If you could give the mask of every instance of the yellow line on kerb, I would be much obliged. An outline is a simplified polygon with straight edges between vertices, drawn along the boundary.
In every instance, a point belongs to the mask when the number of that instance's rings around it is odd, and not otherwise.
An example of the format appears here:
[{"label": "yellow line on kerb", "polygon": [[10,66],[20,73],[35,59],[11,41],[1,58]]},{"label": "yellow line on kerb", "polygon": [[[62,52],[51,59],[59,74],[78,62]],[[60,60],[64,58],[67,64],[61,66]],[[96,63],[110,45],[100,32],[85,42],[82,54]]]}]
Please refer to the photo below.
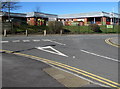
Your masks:
[{"label": "yellow line on kerb", "polygon": [[105,41],[106,43],[115,47],[116,47],[120,48],[120,46],[116,44],[115,44],[109,40],[113,39],[111,38],[107,38],[109,39],[105,39]]},{"label": "yellow line on kerb", "polygon": [[[62,68],[67,69],[69,70],[77,73],[88,77],[100,82],[104,84],[108,85],[112,87],[116,87],[116,89],[119,85],[120,87],[120,84],[117,83],[105,78],[99,76],[88,72],[74,67],[64,64],[58,62],[52,61],[48,59],[43,58],[31,55],[24,54],[20,53],[12,53],[14,54],[27,57],[36,59],[37,60],[43,61],[43,62],[51,64]],[[1,50],[2,51],[8,52],[9,53],[14,51]],[[112,83],[112,84],[111,85],[111,83]],[[118,85],[118,86],[117,87],[117,85]]]}]

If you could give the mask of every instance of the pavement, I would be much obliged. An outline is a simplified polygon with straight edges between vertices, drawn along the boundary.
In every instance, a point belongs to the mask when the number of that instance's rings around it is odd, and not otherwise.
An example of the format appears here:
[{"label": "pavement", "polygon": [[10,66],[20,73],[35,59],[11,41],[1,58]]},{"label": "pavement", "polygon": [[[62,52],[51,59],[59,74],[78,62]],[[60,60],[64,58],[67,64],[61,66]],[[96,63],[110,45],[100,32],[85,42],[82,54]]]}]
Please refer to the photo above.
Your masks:
[{"label": "pavement", "polygon": [[[16,78],[19,78],[18,74],[22,75],[17,81],[25,86],[28,86],[30,83],[30,86],[41,86],[47,86],[47,82],[42,82],[38,81],[42,78],[36,76],[36,73],[37,74],[41,74],[37,71],[43,70],[40,72],[49,75],[48,81],[50,80],[57,83],[58,84],[49,85],[48,87],[54,85],[60,87],[64,87],[66,86],[56,79],[55,78],[53,74],[46,72],[48,71],[43,71],[47,68],[51,68],[47,65],[45,66],[47,67],[42,67],[42,69],[39,66],[42,65],[40,61],[42,61],[47,64],[54,66],[61,70],[74,75],[80,78],[90,82],[93,84],[89,84],[85,86],[93,86],[91,87],[100,86],[104,86],[115,87],[119,85],[118,82],[118,66],[119,62],[118,57],[118,48],[105,43],[105,39],[110,38],[116,37],[118,35],[69,35],[67,36],[45,36],[47,37],[42,36],[38,36],[20,37],[7,37],[3,38],[1,42],[3,46],[2,51],[10,53],[10,55],[4,54],[3,52],[3,58],[7,61],[3,62],[4,64],[3,69],[7,71],[2,71],[7,75],[4,75],[4,86],[9,86],[8,83],[8,79],[13,82],[12,77],[10,79],[9,76],[9,72],[11,76],[17,76]],[[29,78],[26,78],[25,85],[21,82],[19,82],[21,78],[22,79],[23,79],[28,75]],[[21,71],[16,71],[25,66],[26,69],[22,71],[22,73],[28,74],[27,75],[21,74],[21,72]],[[36,81],[39,83],[35,84],[28,81],[33,81],[30,79],[34,77],[32,76],[35,76],[33,80],[38,80]],[[30,59],[28,60],[35,59],[31,61],[33,62],[25,61],[20,58],[25,59]],[[63,79],[63,75],[59,75],[58,77]],[[12,67],[11,70],[9,70],[9,67]],[[34,67],[38,65],[39,68]],[[9,61],[13,59],[15,60],[13,61]],[[21,60],[21,64],[18,62]],[[18,84],[17,86],[23,86]],[[25,73],[27,72],[29,73],[29,74]],[[30,73],[31,74],[31,76],[29,76]],[[43,79],[41,80],[44,80],[44,76]],[[8,56],[12,55],[11,56],[11,57]],[[46,77],[45,80],[47,80]],[[5,50],[10,50],[8,51]],[[10,63],[11,65],[8,64]],[[52,80],[57,80],[55,81]],[[46,83],[44,84],[41,83]],[[28,71],[27,70],[28,67]]]},{"label": "pavement", "polygon": [[120,48],[120,40],[119,42],[118,37],[114,37],[110,38],[107,38],[105,41],[106,43],[115,47],[116,47]]},{"label": "pavement", "polygon": [[110,40],[113,44],[120,45],[120,41],[118,41],[118,37],[113,37],[115,38],[111,38]]}]

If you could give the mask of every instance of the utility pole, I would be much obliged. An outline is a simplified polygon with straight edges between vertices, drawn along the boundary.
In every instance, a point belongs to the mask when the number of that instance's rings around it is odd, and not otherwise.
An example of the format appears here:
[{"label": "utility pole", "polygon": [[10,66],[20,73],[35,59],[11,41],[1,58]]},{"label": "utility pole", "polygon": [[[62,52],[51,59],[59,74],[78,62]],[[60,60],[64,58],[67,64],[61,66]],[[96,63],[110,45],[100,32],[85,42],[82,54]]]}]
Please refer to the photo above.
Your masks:
[{"label": "utility pole", "polygon": [[120,25],[120,21],[119,23],[120,19],[120,0],[118,3],[118,25]]},{"label": "utility pole", "polygon": [[113,8],[113,26],[115,24],[115,20],[114,13],[114,6]]},{"label": "utility pole", "polygon": [[8,20],[10,23],[10,2],[8,2]]}]

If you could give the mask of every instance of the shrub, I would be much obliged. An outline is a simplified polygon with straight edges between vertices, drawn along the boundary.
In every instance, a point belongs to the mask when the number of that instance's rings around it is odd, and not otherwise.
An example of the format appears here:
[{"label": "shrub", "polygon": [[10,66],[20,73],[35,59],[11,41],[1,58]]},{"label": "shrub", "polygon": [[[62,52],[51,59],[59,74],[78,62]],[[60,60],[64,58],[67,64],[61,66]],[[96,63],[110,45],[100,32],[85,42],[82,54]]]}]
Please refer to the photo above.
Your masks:
[{"label": "shrub", "polygon": [[63,23],[59,21],[48,21],[48,26],[50,34],[51,33],[60,33],[60,29],[61,31],[63,28]]},{"label": "shrub", "polygon": [[101,33],[103,31],[100,30],[100,26],[99,26],[96,24],[90,24],[89,27],[91,31],[92,29],[92,31]]},{"label": "shrub", "polygon": [[68,29],[63,29],[63,33],[69,33],[72,32]]}]

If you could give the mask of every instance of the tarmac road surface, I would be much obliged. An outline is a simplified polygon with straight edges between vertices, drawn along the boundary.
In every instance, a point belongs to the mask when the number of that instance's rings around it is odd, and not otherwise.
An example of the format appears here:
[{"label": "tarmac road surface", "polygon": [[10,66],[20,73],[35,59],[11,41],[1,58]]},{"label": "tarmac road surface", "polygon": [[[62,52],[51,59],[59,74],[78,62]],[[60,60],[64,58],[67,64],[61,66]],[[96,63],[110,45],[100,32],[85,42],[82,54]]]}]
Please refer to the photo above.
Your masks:
[{"label": "tarmac road surface", "polygon": [[[45,36],[47,37],[42,36],[38,36],[20,37],[9,37],[3,38],[1,42],[2,44],[2,49],[5,50],[13,51],[13,53],[19,53],[28,55],[41,58],[48,59],[49,59],[51,64],[60,68],[64,70],[66,70],[83,77],[87,80],[91,81],[95,83],[98,83],[99,85],[111,87],[115,87],[119,86],[118,75],[118,66],[120,62],[118,56],[118,48],[105,43],[105,39],[112,37],[116,37],[118,35],[114,35],[110,34],[112,35],[78,35],[58,36]],[[74,70],[76,68],[81,70],[85,72],[84,73],[80,73]],[[53,64],[53,60],[54,62],[63,63],[59,65],[58,65],[54,63]],[[63,64],[66,65],[68,65],[66,68],[66,66],[59,66]],[[69,66],[70,66],[70,68],[74,67],[71,71],[68,67]],[[93,76],[91,78],[91,75],[95,75]],[[17,56],[15,56],[16,58],[17,60]]]}]

